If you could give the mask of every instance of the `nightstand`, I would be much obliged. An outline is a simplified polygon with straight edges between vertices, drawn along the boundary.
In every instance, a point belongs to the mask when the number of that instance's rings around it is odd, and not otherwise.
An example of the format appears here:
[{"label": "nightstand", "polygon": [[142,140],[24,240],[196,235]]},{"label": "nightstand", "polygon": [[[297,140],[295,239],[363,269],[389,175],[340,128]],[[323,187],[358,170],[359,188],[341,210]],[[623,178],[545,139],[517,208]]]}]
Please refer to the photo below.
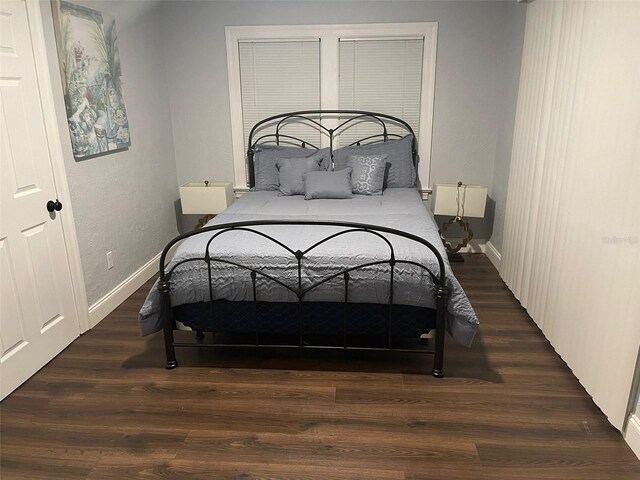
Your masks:
[{"label": "nightstand", "polygon": [[205,225],[209,220],[232,204],[235,198],[231,182],[210,182],[206,180],[203,182],[187,182],[179,188],[183,214],[200,214],[205,216],[201,218],[195,228],[198,229]]}]

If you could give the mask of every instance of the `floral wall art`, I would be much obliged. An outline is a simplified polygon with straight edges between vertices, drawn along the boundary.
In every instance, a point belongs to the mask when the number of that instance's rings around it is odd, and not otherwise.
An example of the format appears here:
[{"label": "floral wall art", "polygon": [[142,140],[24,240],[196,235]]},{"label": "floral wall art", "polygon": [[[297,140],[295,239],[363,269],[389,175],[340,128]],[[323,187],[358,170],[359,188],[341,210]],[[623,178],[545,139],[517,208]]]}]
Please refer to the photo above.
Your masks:
[{"label": "floral wall art", "polygon": [[98,11],[70,3],[54,1],[53,5],[56,16],[56,36],[68,125],[75,159],[79,160],[128,148],[131,144],[128,119],[124,102],[121,76],[122,76],[115,23],[114,19],[103,15]]}]

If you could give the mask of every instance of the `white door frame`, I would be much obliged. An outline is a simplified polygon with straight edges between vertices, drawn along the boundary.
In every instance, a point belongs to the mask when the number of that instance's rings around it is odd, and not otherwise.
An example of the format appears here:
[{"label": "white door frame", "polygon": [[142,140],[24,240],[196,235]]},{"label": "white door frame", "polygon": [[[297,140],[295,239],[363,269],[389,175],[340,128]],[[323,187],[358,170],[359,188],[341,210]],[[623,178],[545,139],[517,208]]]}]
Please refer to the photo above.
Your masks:
[{"label": "white door frame", "polygon": [[70,194],[67,179],[60,133],[58,126],[52,84],[49,71],[41,9],[38,0],[26,0],[26,4],[29,26],[31,31],[36,72],[48,145],[49,149],[57,198],[63,203],[65,209],[58,215],[61,219],[74,296],[74,302],[78,320],[80,334],[88,331],[91,327],[89,319],[88,305],[84,280]]}]

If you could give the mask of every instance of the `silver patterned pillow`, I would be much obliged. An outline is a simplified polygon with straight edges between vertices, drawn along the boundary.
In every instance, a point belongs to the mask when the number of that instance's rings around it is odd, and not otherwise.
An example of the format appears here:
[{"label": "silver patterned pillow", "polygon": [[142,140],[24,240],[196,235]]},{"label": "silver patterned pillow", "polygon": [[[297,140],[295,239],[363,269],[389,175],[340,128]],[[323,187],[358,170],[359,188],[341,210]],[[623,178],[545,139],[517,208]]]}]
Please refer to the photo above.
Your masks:
[{"label": "silver patterned pillow", "polygon": [[352,168],[351,180],[353,193],[365,195],[382,195],[387,162],[386,160],[387,154],[381,155],[349,155],[347,165]]},{"label": "silver patterned pillow", "polygon": [[413,150],[414,136],[410,134],[400,139],[390,140],[384,142],[369,144],[358,146],[348,146],[337,149],[333,152],[334,170],[339,170],[347,166],[348,159],[350,155],[377,156],[387,154],[387,172],[385,178],[385,188],[413,188],[416,184],[416,171],[413,160]]}]

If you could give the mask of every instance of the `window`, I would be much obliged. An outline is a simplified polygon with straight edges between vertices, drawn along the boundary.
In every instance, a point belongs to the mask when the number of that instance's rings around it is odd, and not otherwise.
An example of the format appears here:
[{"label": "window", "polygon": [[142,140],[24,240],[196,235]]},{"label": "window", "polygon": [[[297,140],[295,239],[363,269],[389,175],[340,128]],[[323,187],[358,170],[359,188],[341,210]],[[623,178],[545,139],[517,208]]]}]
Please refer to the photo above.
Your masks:
[{"label": "window", "polygon": [[[422,77],[423,38],[402,40],[346,40],[340,39],[339,50],[339,108],[372,111],[388,114],[403,119],[413,128],[414,132],[419,132]],[[379,128],[367,122],[345,130],[340,139],[340,145],[348,145],[366,136],[379,133]],[[405,133],[400,127],[395,131],[391,128],[390,133]]]},{"label": "window", "polygon": [[[418,170],[419,186],[424,193],[429,192],[429,182],[437,23],[424,23],[294,26],[226,27],[228,68],[233,144],[235,190],[247,191],[247,175],[246,154],[249,131],[255,123],[271,115],[306,109],[358,109],[384,113],[401,118],[410,124],[417,136],[420,159]],[[367,135],[369,126],[365,123],[344,131],[338,141],[340,146]],[[301,127],[294,135],[325,147],[326,138],[308,127]],[[324,118],[322,123],[330,128],[338,124],[340,119]]]},{"label": "window", "polygon": [[[310,41],[239,41],[239,52],[244,142],[245,150],[251,128],[259,121],[270,116],[290,111],[309,109],[320,109],[320,43],[318,39]],[[316,145],[320,145],[320,133],[317,129],[305,124],[295,123],[286,132]]]}]

